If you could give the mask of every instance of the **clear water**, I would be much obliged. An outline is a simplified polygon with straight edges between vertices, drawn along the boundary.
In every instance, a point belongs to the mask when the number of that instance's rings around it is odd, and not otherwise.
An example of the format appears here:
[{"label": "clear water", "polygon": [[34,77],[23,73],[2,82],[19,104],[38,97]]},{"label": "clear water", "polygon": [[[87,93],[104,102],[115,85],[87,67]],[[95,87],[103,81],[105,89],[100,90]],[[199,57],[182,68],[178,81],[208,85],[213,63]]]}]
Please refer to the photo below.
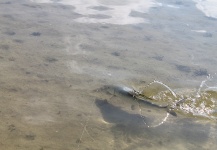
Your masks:
[{"label": "clear water", "polygon": [[[79,1],[71,0],[0,0],[0,7],[0,88],[1,101],[0,110],[0,149],[15,150],[79,150],[133,150],[148,149],[152,150],[159,149],[163,150],[174,149],[180,150],[197,149],[204,149],[215,150],[217,146],[216,103],[217,96],[216,92],[217,84],[216,69],[217,57],[216,49],[217,43],[217,26],[215,1],[209,0],[202,1],[172,0],[145,1],[141,0],[83,0]],[[183,98],[186,100],[176,107],[177,116],[170,115],[165,109],[156,107],[147,103],[143,103],[128,95],[115,87],[128,87],[127,90],[134,89],[142,92],[147,96],[153,97],[161,103],[172,103]],[[147,86],[154,80],[160,82]]]}]

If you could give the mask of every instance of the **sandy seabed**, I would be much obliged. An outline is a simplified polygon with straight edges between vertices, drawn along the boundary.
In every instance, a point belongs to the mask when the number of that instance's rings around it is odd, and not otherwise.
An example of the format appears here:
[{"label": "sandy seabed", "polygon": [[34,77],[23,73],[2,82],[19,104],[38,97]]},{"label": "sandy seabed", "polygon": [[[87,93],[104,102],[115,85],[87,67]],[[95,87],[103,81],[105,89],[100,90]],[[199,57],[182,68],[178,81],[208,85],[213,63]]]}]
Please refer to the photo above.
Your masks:
[{"label": "sandy seabed", "polygon": [[[114,92],[110,85],[137,87],[145,85],[155,79],[161,80],[172,88],[197,88],[202,80],[208,75],[217,72],[215,64],[217,63],[216,42],[216,29],[217,23],[216,19],[209,18],[197,10],[193,2],[185,1],[160,1],[165,5],[150,8],[148,12],[142,12],[132,11],[130,16],[144,19],[144,23],[119,25],[108,23],[86,23],[76,22],[80,18],[88,17],[75,11],[75,7],[68,5],[61,5],[57,3],[35,3],[27,1],[8,1],[2,0],[0,4],[0,92],[1,99],[0,112],[0,149],[15,150],[72,150],[76,149],[85,150],[111,150],[170,149],[184,150],[191,149],[217,149],[216,123],[208,120],[200,120],[183,116],[174,117],[170,116],[164,124],[155,128],[148,128],[148,125],[158,124],[166,115],[166,111],[144,104],[140,106],[133,98]],[[106,19],[107,16],[93,16],[87,16],[97,19]],[[94,7],[101,11],[104,7]],[[177,7],[167,7],[173,5]]]}]

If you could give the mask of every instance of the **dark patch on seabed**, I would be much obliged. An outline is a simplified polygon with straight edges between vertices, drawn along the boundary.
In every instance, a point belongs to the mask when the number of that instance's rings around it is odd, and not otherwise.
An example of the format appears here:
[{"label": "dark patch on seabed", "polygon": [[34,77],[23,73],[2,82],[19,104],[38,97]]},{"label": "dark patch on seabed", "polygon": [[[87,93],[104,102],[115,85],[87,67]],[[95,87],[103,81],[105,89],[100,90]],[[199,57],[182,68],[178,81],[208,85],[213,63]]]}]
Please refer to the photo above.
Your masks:
[{"label": "dark patch on seabed", "polygon": [[0,4],[11,4],[13,3],[9,1],[7,2],[1,2]]},{"label": "dark patch on seabed", "polygon": [[191,72],[191,68],[188,66],[180,65],[176,65],[176,67],[179,71],[187,73]]},{"label": "dark patch on seabed", "polygon": [[187,73],[192,73],[192,76],[196,77],[201,76],[208,76],[209,73],[208,73],[207,69],[199,68],[194,68],[189,66],[181,65],[177,65],[179,64],[175,65],[178,71],[179,69],[180,72]]},{"label": "dark patch on seabed", "polygon": [[4,34],[12,36],[16,34],[14,31],[8,31],[4,32]]},{"label": "dark patch on seabed", "polygon": [[111,54],[114,56],[120,56],[120,53],[118,52],[112,52]]},{"label": "dark patch on seabed", "polygon": [[110,10],[111,8],[103,6],[92,6],[94,7],[90,7],[90,8],[95,10],[102,11]]},{"label": "dark patch on seabed", "polygon": [[159,61],[163,61],[164,57],[165,56],[155,55],[157,56],[153,56],[152,58]]},{"label": "dark patch on seabed", "polygon": [[13,41],[17,43],[24,43],[24,41],[19,39],[14,39]]},{"label": "dark patch on seabed", "polygon": [[195,75],[193,76],[208,76],[208,71],[205,69],[197,69],[199,70],[195,70],[193,74]]},{"label": "dark patch on seabed", "polygon": [[52,63],[58,61],[58,59],[51,57],[46,57],[45,60],[50,63]]},{"label": "dark patch on seabed", "polygon": [[9,50],[10,46],[5,44],[1,44],[3,45],[0,45],[0,49],[7,50]]},{"label": "dark patch on seabed", "polygon": [[29,35],[36,36],[40,36],[42,34],[39,32],[33,32]]},{"label": "dark patch on seabed", "polygon": [[88,17],[93,18],[100,19],[104,19],[113,18],[111,16],[105,15],[101,15],[97,14],[99,15],[88,15]]}]

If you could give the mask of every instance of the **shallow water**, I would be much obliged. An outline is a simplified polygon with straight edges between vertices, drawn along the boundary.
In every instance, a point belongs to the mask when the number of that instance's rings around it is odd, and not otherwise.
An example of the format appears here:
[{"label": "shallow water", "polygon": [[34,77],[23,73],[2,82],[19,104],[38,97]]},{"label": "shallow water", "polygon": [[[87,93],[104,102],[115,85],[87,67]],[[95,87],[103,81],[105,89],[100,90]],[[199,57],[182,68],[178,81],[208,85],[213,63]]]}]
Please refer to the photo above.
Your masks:
[{"label": "shallow water", "polygon": [[[0,128],[0,148],[10,150],[23,150],[27,149],[38,150],[70,150],[75,149],[88,150],[107,150],[174,149],[180,150],[195,149],[206,149],[213,150],[217,148],[217,130],[216,120],[205,119],[178,113],[177,117],[169,115],[165,122],[160,124],[167,115],[167,111],[145,103],[140,103],[130,96],[114,90],[116,86],[141,89],[155,79],[161,81],[167,85],[174,91],[186,95],[195,90],[196,94],[201,84],[210,73],[214,78],[206,84],[214,91],[217,87],[216,66],[217,60],[216,45],[217,21],[215,17],[215,11],[202,12],[210,8],[204,3],[194,3],[201,1],[169,0],[153,1],[131,0],[123,1],[93,0],[89,1],[45,0],[25,0],[15,1],[1,0],[0,5],[0,70],[0,93],[1,97],[0,114],[1,123]],[[157,95],[162,89],[156,85],[146,89],[149,93]],[[208,87],[204,86],[200,92],[204,91]],[[216,94],[212,97],[216,100]]]}]

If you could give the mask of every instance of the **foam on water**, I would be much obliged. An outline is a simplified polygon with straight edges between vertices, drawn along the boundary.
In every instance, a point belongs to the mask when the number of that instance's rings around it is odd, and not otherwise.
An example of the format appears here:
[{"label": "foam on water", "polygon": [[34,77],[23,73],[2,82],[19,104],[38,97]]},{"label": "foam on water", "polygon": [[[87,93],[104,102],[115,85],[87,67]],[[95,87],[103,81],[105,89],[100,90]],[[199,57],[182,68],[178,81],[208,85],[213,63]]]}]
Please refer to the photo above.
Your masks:
[{"label": "foam on water", "polygon": [[[148,84],[142,91],[147,91],[149,87],[155,83],[165,87],[168,90],[155,91],[152,93],[146,93],[144,92],[144,94],[148,94],[153,95],[149,98],[153,99],[151,101],[151,103],[161,106],[160,105],[166,102],[168,104],[168,108],[170,108],[176,112],[181,113],[179,114],[184,114],[190,117],[199,117],[211,119],[217,119],[217,86],[215,82],[216,77],[215,79],[216,74],[213,76],[207,76],[206,80],[201,81],[201,83],[198,88],[199,89],[176,89],[174,90],[167,85],[161,82],[156,80]],[[143,92],[139,92],[140,94],[139,96],[135,95],[139,100]],[[141,100],[145,100],[147,98],[145,98]],[[146,97],[146,95],[143,96]]]},{"label": "foam on water", "polygon": [[[216,101],[217,103],[216,94],[217,94],[216,91],[217,86],[215,84],[213,78],[215,77],[211,77],[210,74],[206,79],[202,81],[198,89],[193,92],[180,93],[178,97],[183,98],[183,102],[176,106],[176,110],[182,113],[184,113],[191,116],[198,117],[203,117],[211,119],[215,119],[217,118],[216,114],[217,106]],[[209,86],[208,83],[209,82],[214,86]]]},{"label": "foam on water", "polygon": [[214,80],[217,74],[215,72],[214,76],[209,75],[208,74],[207,79],[203,80],[201,83],[199,88],[197,92],[197,97],[200,97],[201,91],[201,89],[205,87],[204,91],[209,91],[210,90],[215,91],[217,89],[217,85],[214,84],[216,83],[212,83],[215,85],[211,86],[206,83],[209,82],[215,82],[213,80],[213,78]]},{"label": "foam on water", "polygon": [[159,81],[156,80],[152,83],[157,83],[162,85],[168,89],[172,94],[176,99],[177,97],[176,93],[170,88],[170,87],[163,83]]}]

